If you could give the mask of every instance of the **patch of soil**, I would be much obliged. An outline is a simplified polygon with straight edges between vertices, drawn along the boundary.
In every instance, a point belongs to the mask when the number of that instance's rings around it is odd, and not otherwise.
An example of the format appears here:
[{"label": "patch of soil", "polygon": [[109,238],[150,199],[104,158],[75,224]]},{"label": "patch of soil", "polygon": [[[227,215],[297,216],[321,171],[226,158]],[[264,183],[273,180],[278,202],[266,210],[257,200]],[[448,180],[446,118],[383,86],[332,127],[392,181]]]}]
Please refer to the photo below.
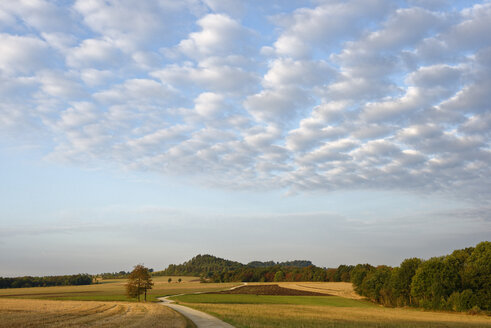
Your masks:
[{"label": "patch of soil", "polygon": [[243,286],[230,290],[223,291],[219,292],[214,292],[211,294],[241,294],[264,295],[274,295],[297,296],[332,296],[328,294],[307,291],[285,288],[274,284],[272,285],[249,285]]}]

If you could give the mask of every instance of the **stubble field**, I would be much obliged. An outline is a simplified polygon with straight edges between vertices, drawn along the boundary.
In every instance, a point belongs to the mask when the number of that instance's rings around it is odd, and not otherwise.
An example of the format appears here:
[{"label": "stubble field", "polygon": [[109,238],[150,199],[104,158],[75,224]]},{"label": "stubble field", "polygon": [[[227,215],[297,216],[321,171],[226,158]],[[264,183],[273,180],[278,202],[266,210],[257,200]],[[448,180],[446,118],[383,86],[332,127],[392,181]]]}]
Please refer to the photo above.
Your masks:
[{"label": "stubble field", "polygon": [[187,322],[183,317],[170,309],[161,305],[152,303],[104,302],[92,301],[88,302],[74,301],[63,301],[20,299],[5,299],[0,299],[0,328],[20,327],[98,327],[113,328],[122,327],[145,327],[186,328]]}]

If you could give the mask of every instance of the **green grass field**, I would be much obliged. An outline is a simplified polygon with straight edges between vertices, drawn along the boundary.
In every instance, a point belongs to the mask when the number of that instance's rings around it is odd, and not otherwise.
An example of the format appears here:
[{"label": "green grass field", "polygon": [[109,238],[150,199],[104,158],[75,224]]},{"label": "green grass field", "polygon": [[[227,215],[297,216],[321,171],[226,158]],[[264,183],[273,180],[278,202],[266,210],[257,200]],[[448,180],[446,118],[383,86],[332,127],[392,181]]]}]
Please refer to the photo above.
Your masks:
[{"label": "green grass field", "polygon": [[262,295],[229,294],[197,294],[195,295],[184,295],[171,298],[179,302],[190,303],[196,303],[231,304],[285,304],[308,305],[330,306],[337,307],[357,307],[364,308],[379,307],[371,302],[349,299],[336,296],[284,296]]}]

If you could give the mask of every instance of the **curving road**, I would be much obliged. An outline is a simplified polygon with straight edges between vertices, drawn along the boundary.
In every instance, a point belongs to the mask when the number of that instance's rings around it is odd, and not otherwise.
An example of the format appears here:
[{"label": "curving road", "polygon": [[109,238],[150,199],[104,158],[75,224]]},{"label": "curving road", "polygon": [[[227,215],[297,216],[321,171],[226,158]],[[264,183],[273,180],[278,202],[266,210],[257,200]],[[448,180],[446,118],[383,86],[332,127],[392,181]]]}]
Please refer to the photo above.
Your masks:
[{"label": "curving road", "polygon": [[[167,298],[172,296],[167,296],[168,297],[157,298],[162,301],[161,305],[167,306],[175,310],[183,315],[193,321],[197,328],[234,328],[234,326],[224,322],[219,319],[208,314],[197,310],[180,305],[173,303],[175,302]],[[174,296],[178,295],[173,295]]]}]

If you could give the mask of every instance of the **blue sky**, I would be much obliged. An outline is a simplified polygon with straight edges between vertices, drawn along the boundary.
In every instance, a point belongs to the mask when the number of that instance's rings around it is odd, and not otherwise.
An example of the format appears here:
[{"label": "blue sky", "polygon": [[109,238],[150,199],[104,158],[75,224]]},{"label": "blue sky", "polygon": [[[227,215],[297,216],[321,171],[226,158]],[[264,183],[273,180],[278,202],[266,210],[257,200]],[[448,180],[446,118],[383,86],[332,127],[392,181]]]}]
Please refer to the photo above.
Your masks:
[{"label": "blue sky", "polygon": [[28,0],[0,3],[0,210],[0,275],[35,275],[128,270],[138,262],[160,270],[171,263],[180,263],[199,253],[208,253],[238,261],[308,259],[321,266],[363,263],[398,265],[405,258],[438,256],[491,238],[490,134],[491,128],[491,1],[406,0],[226,1],[212,0],[160,1],[60,1]]}]

